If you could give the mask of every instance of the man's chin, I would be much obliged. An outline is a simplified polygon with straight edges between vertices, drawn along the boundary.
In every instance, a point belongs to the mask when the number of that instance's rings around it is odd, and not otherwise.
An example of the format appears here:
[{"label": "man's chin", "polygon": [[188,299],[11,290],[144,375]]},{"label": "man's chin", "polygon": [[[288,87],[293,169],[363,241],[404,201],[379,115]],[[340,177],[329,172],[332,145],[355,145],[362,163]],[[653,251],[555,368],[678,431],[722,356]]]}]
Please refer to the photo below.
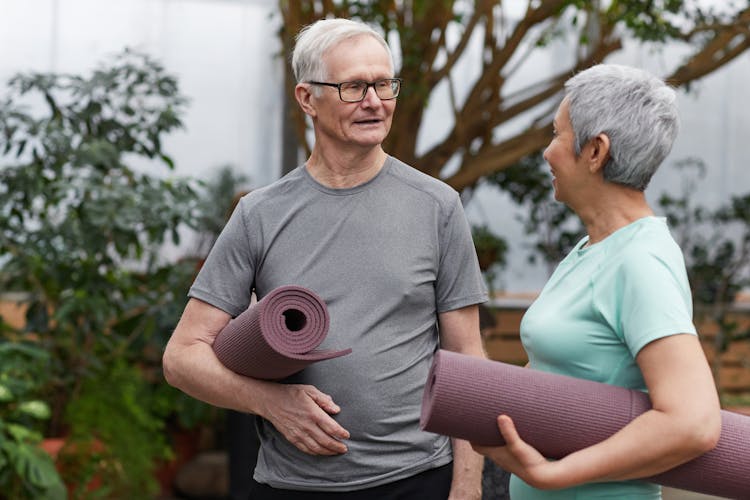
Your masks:
[{"label": "man's chin", "polygon": [[363,147],[373,147],[381,145],[387,136],[388,135],[381,132],[378,133],[368,134],[358,134],[352,138],[353,142]]}]

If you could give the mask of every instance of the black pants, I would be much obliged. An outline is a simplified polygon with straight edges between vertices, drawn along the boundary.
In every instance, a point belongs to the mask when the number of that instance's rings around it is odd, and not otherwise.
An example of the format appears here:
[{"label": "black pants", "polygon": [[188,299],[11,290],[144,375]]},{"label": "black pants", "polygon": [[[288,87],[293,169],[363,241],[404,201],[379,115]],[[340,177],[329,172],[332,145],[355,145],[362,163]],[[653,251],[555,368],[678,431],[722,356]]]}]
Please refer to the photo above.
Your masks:
[{"label": "black pants", "polygon": [[345,492],[316,492],[278,489],[253,481],[250,490],[249,500],[392,500],[444,500],[448,497],[452,480],[452,463],[423,472],[412,477],[367,489]]}]

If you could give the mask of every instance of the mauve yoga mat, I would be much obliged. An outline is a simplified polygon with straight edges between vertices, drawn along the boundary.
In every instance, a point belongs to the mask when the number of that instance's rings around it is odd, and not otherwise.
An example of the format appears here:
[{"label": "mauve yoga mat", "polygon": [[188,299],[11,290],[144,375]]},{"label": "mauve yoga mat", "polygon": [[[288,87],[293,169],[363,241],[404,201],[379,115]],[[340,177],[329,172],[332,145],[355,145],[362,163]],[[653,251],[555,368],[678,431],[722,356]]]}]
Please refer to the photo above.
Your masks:
[{"label": "mauve yoga mat", "polygon": [[[496,419],[499,414],[507,414],[512,418],[521,437],[548,458],[559,459],[570,453],[602,441],[619,430],[637,416],[651,407],[648,395],[642,392],[591,381],[529,369],[443,350],[439,350],[434,359],[423,395],[420,426],[423,430],[467,440],[481,445],[503,445],[504,441],[497,427]],[[646,480],[662,485],[706,494],[738,499],[750,499],[750,417],[722,409],[722,430],[719,442],[715,449],[689,462]]]},{"label": "mauve yoga mat", "polygon": [[288,285],[276,288],[231,321],[221,330],[214,341],[213,348],[219,360],[232,371],[250,377],[268,380],[280,379],[296,373],[312,363],[349,354],[352,349],[336,350],[313,350],[320,345],[327,335],[330,321],[326,305],[323,300],[310,290],[300,286]]}]

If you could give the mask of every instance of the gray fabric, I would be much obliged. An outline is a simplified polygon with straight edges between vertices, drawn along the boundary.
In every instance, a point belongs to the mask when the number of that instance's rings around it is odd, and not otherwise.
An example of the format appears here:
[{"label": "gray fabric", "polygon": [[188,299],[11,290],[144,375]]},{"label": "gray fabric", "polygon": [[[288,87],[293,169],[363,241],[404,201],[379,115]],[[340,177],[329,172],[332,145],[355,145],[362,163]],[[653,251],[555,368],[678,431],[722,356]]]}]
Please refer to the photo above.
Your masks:
[{"label": "gray fabric", "polygon": [[319,185],[302,166],[273,184],[245,195],[222,233],[190,291],[191,296],[215,305],[236,317],[247,307],[253,287],[260,298],[278,286],[293,284],[314,290],[327,304],[331,320],[329,334],[320,349],[348,346],[354,350],[347,356],[317,363],[290,377],[283,382],[311,384],[330,395],[343,410],[334,418],[351,433],[346,454],[334,457],[313,457],[298,451],[266,421],[259,428],[262,445],[255,474],[256,480],[287,489],[334,491],[356,490],[398,480],[451,461],[450,440],[418,429],[422,391],[438,340],[437,313],[479,303],[487,299],[465,215],[455,190],[389,156],[377,177],[355,188],[336,190]]}]

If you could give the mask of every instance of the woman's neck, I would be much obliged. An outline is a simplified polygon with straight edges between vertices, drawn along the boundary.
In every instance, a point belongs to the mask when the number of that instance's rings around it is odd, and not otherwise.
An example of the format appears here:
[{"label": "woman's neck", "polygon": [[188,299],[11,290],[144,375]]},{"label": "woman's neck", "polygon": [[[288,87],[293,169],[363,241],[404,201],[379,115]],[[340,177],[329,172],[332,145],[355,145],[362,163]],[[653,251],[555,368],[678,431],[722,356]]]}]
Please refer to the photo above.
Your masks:
[{"label": "woman's neck", "polygon": [[654,215],[653,211],[647,202],[643,192],[620,186],[616,186],[612,189],[608,189],[590,203],[581,209],[576,211],[585,227],[589,237],[588,245],[592,245],[601,241],[619,229],[641,218]]}]

